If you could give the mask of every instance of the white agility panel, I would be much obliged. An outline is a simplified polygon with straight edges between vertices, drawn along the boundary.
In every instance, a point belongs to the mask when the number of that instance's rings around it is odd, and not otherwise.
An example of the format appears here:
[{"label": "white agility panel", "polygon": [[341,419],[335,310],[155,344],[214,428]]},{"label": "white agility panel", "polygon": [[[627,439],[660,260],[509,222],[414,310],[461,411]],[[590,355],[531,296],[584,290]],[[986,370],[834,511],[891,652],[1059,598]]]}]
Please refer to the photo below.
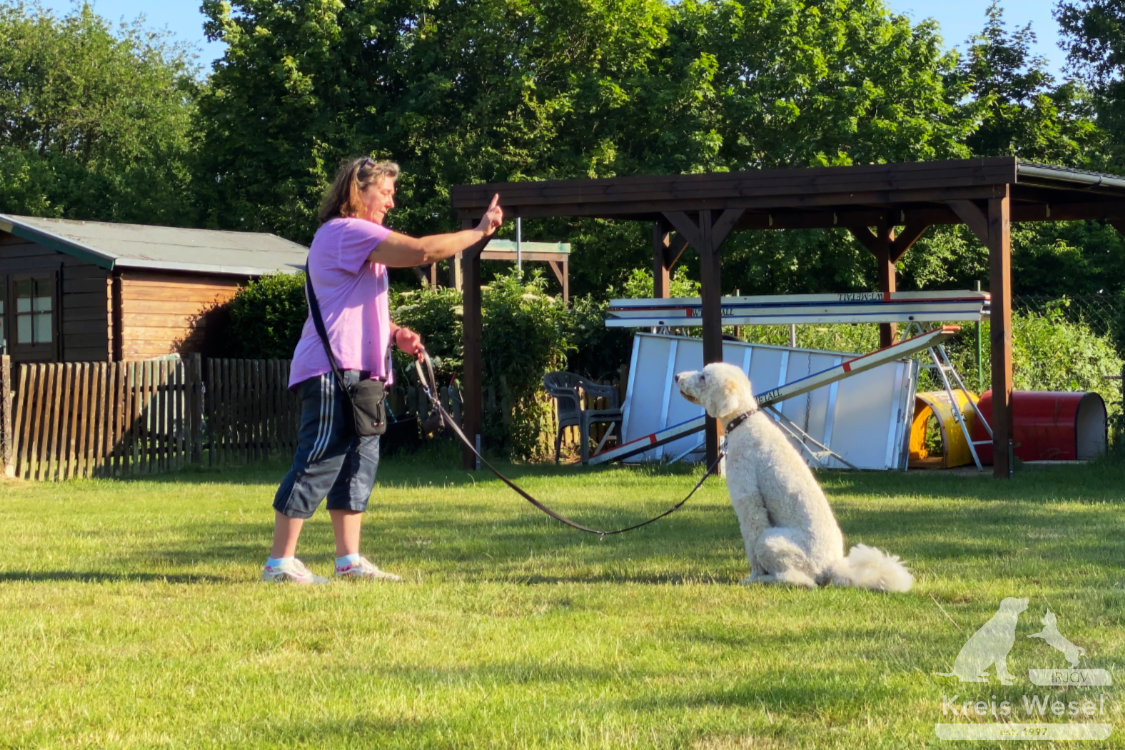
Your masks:
[{"label": "white agility panel", "polygon": [[[898,292],[886,294],[878,292],[768,296],[722,297],[721,312],[723,325],[829,323],[893,323],[963,321],[981,321],[989,317],[990,293],[975,291],[935,291],[931,292]],[[702,327],[702,304],[700,298],[611,299],[607,312],[606,327]]]},{"label": "white agility panel", "polygon": [[[739,366],[748,373],[761,406],[772,405],[810,437],[823,444],[857,469],[905,469],[918,365],[909,355],[936,345],[955,334],[957,327],[945,327],[865,355],[856,355],[724,341],[723,360]],[[590,463],[602,463],[612,460],[664,460],[700,451],[704,422],[703,409],[681,398],[674,384],[674,373],[703,367],[701,339],[640,333],[635,337],[624,416],[622,444],[591,458]],[[820,466],[841,466],[835,459],[827,459]]]}]

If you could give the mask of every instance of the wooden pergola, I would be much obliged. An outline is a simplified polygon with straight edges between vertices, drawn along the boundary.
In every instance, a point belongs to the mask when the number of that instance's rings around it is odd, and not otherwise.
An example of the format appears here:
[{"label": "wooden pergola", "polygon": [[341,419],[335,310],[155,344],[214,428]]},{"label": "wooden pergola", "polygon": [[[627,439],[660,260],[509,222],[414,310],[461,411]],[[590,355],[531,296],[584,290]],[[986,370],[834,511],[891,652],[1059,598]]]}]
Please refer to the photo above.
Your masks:
[{"label": "wooden pergola", "polygon": [[[494,193],[499,193],[506,218],[583,217],[647,222],[653,226],[654,297],[668,297],[670,270],[687,247],[699,254],[704,362],[722,359],[721,308],[722,243],[734,231],[778,229],[848,229],[877,259],[880,292],[896,291],[895,264],[932,225],[966,224],[988,249],[991,302],[991,370],[994,477],[1009,477],[1012,466],[1011,447],[1012,416],[1011,263],[1010,223],[1014,222],[1101,219],[1125,233],[1125,178],[1019,161],[1015,156],[963,160],[842,167],[782,169],[723,173],[465,185],[453,187],[450,198],[464,227],[474,226]],[[461,257],[464,297],[464,429],[468,435],[480,434],[482,385],[480,259],[484,244],[467,250]],[[708,419],[706,443],[709,461],[718,454],[718,425]],[[894,326],[881,326],[882,345],[893,342]],[[474,466],[474,456],[466,449],[465,468]]]}]

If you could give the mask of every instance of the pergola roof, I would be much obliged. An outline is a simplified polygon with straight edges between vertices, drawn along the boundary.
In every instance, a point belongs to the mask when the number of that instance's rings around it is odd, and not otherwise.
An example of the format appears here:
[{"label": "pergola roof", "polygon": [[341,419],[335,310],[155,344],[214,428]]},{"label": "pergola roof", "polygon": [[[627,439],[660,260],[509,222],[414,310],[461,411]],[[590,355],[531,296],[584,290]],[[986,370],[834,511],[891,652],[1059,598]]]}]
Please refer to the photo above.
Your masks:
[{"label": "pergola roof", "polygon": [[1117,176],[1018,161],[1014,156],[963,160],[839,167],[776,169],[737,172],[484,184],[453,187],[450,198],[461,219],[474,219],[497,191],[506,216],[523,218],[569,216],[656,221],[669,212],[742,209],[744,213],[733,229],[784,228],[829,228],[840,226],[904,225],[919,222],[927,225],[963,223],[948,202],[956,200],[982,200],[998,197],[998,188],[1007,185],[1011,191],[1013,222],[1118,217],[1125,197],[1125,178]]},{"label": "pergola roof", "polygon": [[[1012,391],[1010,226],[1012,222],[1100,219],[1125,232],[1125,178],[1028,162],[1011,157],[837,167],[778,169],[704,174],[644,176],[454,186],[451,200],[464,226],[474,225],[496,192],[507,218],[586,217],[652,222],[653,228],[653,265],[656,296],[667,296],[669,268],[688,246],[700,256],[704,361],[722,359],[721,314],[721,244],[732,231],[795,228],[820,229],[845,228],[876,256],[880,292],[895,292],[895,264],[931,225],[966,224],[989,251],[989,290],[992,296],[990,325],[994,475],[1007,476],[1011,470]],[[465,252],[461,260],[464,282],[466,433],[479,432],[480,343],[480,245]],[[717,455],[717,429],[712,420],[707,430],[708,458]],[[884,347],[891,342],[894,328],[884,325],[881,335]]]}]

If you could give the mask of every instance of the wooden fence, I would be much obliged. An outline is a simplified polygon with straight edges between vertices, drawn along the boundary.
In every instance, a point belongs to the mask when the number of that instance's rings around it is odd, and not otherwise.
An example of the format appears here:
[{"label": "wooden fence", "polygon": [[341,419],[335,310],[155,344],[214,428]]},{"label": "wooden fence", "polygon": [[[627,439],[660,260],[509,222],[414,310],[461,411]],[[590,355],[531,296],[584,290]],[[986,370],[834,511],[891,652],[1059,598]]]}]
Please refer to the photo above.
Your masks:
[{"label": "wooden fence", "polygon": [[253,360],[209,359],[206,364],[204,403],[205,433],[208,448],[207,459],[210,465],[258,460],[282,453],[291,455],[296,449],[299,401],[287,386],[290,362],[286,360]]},{"label": "wooden fence", "polygon": [[8,476],[40,480],[60,480],[76,477],[145,475],[182,468],[186,465],[256,460],[277,453],[292,453],[296,440],[296,399],[287,389],[289,361],[208,360],[205,374],[199,355],[140,361],[24,364],[12,366],[8,357],[0,357],[0,462]]},{"label": "wooden fence", "polygon": [[[25,364],[12,365],[8,356],[0,356],[0,470],[8,476],[38,480],[63,480],[76,477],[116,477],[146,475],[197,465],[240,464],[275,456],[290,457],[296,448],[299,401],[287,388],[289,360],[202,359],[197,355],[140,361]],[[421,431],[439,426],[430,415],[429,401],[418,388],[403,382],[390,392],[390,406],[401,421],[393,424],[385,452],[417,442]],[[461,404],[455,389],[441,388],[440,395],[450,413],[460,422]],[[484,409],[502,408],[492,389],[484,389]],[[543,435],[544,448],[553,447],[554,429]],[[566,435],[565,444],[576,443],[576,436]]]}]

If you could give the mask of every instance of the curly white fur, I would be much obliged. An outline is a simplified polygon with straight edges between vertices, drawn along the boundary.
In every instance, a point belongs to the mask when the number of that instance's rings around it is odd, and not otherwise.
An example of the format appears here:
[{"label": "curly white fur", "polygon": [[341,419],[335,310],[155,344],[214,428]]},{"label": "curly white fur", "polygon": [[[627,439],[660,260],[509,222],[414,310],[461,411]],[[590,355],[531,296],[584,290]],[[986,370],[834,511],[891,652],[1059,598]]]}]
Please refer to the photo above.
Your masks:
[{"label": "curly white fur", "polygon": [[724,363],[711,363],[701,371],[683,372],[674,377],[682,395],[725,424],[744,413],[751,415],[727,435],[727,481],[732,504],[738,518],[751,571],[742,583],[779,583],[808,587],[829,584],[896,592],[909,591],[914,579],[899,558],[864,545],[855,545],[845,558],[842,532],[821,489],[807,464],[770,416],[758,410],[747,375],[737,367]]}]

